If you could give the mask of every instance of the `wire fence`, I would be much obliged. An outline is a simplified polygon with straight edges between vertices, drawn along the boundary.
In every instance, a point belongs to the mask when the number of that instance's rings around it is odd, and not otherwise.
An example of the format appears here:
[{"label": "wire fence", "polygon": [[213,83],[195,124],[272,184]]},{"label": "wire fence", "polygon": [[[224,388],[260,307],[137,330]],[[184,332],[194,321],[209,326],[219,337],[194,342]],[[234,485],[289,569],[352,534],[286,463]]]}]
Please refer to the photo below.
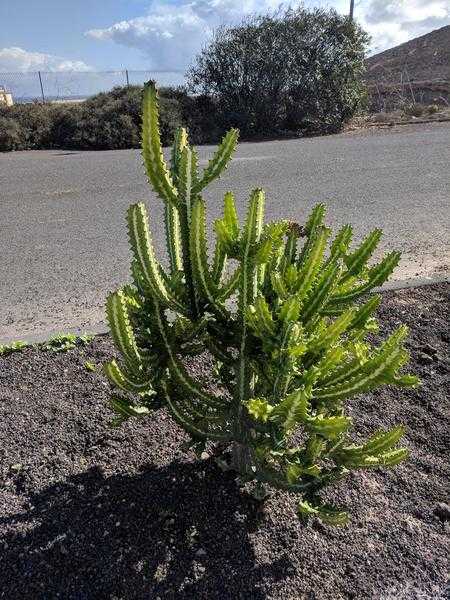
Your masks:
[{"label": "wire fence", "polygon": [[184,81],[183,73],[177,72],[142,70],[126,70],[96,72],[90,71],[44,72],[46,71],[0,73],[0,88],[11,94],[15,103],[20,103],[38,101],[48,102],[69,101],[81,101],[100,92],[106,92],[117,86],[140,85],[151,79],[156,80],[160,87],[182,85]]}]

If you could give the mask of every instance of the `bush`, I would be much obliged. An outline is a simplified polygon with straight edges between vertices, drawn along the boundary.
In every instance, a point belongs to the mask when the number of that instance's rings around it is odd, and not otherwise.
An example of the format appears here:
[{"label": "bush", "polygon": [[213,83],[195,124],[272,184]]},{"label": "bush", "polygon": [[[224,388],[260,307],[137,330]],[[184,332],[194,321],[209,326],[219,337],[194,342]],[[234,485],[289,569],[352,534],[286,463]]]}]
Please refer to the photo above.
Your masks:
[{"label": "bush", "polygon": [[[12,107],[0,108],[0,115],[7,119],[0,131],[0,139],[4,140],[1,147],[6,150],[43,149],[47,148],[110,149],[138,148],[140,143],[142,86],[115,88],[107,93],[101,93],[79,104],[19,104]],[[161,132],[163,144],[167,145],[173,137],[175,131],[183,122],[182,111],[175,91],[168,89],[167,93],[169,97],[161,99]]]},{"label": "bush", "polygon": [[[189,95],[186,89],[181,87],[176,89],[163,88],[160,92],[161,102],[161,109],[164,109],[164,99],[171,99],[177,103],[181,114],[181,121],[188,129],[190,139],[197,144],[216,142],[221,139],[222,129],[217,119],[218,112],[216,104],[212,98],[203,94],[193,95]],[[162,130],[162,136],[163,144],[167,144],[167,139]],[[164,125],[164,112],[161,113],[162,123]]]},{"label": "bush", "polygon": [[65,140],[64,146],[73,148],[86,149],[113,149],[134,148],[138,147],[139,141],[138,131],[132,120],[131,116],[113,111],[109,113],[103,112],[91,111],[84,109],[70,139]]},{"label": "bush", "polygon": [[49,148],[53,147],[52,140],[52,105],[32,104],[20,104],[10,107],[4,107],[0,109],[0,114],[8,119],[16,122],[20,139],[20,143],[15,149],[19,150],[28,149]]},{"label": "bush", "polygon": [[[78,122],[72,130],[69,138],[64,141],[64,146],[85,149],[114,149],[137,148],[140,142],[142,90],[142,86],[131,86],[129,87],[115,88],[107,93],[101,93],[89,99],[79,106]],[[176,102],[170,99],[164,99],[162,103],[162,129],[163,143],[168,143],[173,136],[175,130],[181,123],[181,115]]]},{"label": "bush", "polygon": [[355,22],[334,12],[317,9],[311,11],[301,8],[278,13],[272,16],[250,17],[237,26],[218,29],[211,42],[199,55],[189,73],[190,89],[211,97],[217,106],[219,122],[223,128],[238,127],[245,136],[280,132],[284,130],[327,133],[339,130],[346,121],[352,117],[367,97],[361,78],[364,67],[364,58],[368,37]]},{"label": "bush", "polygon": [[0,116],[0,151],[8,151],[21,149],[23,144],[23,130],[17,121],[6,117]]},{"label": "bush", "polygon": [[[300,494],[298,511],[302,519],[313,515],[330,524],[345,524],[346,512],[323,501],[320,494],[328,485],[345,477],[352,469],[394,466],[407,457],[407,449],[396,447],[405,430],[400,426],[375,433],[364,443],[351,438],[352,420],[345,412],[347,399],[383,385],[415,386],[417,378],[399,373],[409,359],[403,345],[408,330],[402,325],[377,347],[369,340],[377,325],[374,314],[382,298],[378,294],[358,302],[387,279],[399,260],[399,252],[391,252],[373,267],[366,266],[381,237],[381,230],[372,231],[355,250],[350,250],[352,227],[342,227],[326,251],[331,232],[323,223],[325,206],[317,205],[304,227],[283,221],[263,225],[264,193],[258,188],[251,193],[245,224],[240,226],[232,193],[224,195],[224,217],[215,222],[216,240],[213,262],[208,259],[206,230],[206,204],[200,193],[224,171],[236,146],[238,131],[229,131],[203,173],[198,173],[196,156],[183,129],[176,134],[169,171],[161,152],[156,91],[152,85],[145,92],[142,137],[144,163],[150,183],[165,205],[166,239],[171,268],[166,269],[156,260],[144,203],[132,205],[128,211],[128,229],[132,252],[133,285],[125,286],[107,298],[107,316],[115,344],[123,359],[107,363],[104,369],[115,391],[110,399],[117,426],[130,417],[144,417],[165,405],[176,422],[190,434],[193,448],[200,453],[208,442],[224,453],[220,464],[237,471],[244,481],[254,482],[260,495],[268,485]],[[209,352],[214,365],[210,387],[189,372],[185,358]],[[227,259],[233,260],[234,272],[227,273]]]},{"label": "bush", "polygon": [[73,148],[73,140],[80,125],[83,112],[81,104],[56,104],[52,106],[52,133],[51,131],[52,142],[51,146],[59,148]]}]

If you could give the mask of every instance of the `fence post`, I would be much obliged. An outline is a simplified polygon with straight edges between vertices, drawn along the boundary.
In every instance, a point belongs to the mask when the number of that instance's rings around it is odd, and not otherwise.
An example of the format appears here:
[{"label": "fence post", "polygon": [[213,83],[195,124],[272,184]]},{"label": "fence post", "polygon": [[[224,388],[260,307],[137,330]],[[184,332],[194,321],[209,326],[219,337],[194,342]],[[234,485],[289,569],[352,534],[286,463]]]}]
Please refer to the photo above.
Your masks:
[{"label": "fence post", "polygon": [[45,98],[43,85],[41,76],[41,72],[39,71],[38,70],[38,75],[40,84],[42,99],[42,100],[45,104]]},{"label": "fence post", "polygon": [[126,80],[126,86],[129,87],[129,80],[128,69],[125,70]]}]

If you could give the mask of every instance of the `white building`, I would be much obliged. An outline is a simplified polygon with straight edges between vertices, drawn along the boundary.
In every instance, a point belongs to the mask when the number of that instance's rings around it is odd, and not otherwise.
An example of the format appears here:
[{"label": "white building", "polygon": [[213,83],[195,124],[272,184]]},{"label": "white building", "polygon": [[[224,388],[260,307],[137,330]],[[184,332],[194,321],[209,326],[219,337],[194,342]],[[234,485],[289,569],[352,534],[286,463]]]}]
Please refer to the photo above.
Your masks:
[{"label": "white building", "polygon": [[14,104],[12,94],[8,92],[2,87],[0,87],[0,105],[12,106]]}]

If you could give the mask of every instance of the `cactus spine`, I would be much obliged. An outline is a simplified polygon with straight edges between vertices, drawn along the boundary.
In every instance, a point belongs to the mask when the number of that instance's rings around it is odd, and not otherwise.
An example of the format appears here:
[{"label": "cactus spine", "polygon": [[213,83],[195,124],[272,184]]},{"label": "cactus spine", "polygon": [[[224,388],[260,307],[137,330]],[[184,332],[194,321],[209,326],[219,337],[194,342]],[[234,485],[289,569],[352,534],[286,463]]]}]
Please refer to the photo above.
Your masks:
[{"label": "cactus spine", "polygon": [[[191,435],[193,448],[202,448],[207,441],[232,447],[231,464],[245,478],[301,494],[298,510],[300,517],[315,516],[329,524],[343,524],[348,519],[345,511],[322,502],[319,491],[347,474],[350,469],[394,466],[407,456],[407,450],[396,446],[404,432],[402,427],[375,433],[365,444],[357,445],[351,442],[352,419],[344,414],[346,400],[381,385],[415,386],[417,378],[399,373],[409,357],[402,345],[408,332],[402,325],[379,347],[372,346],[366,337],[378,327],[374,315],[381,297],[374,295],[361,304],[361,299],[390,276],[400,257],[393,251],[372,268],[367,265],[382,235],[377,229],[351,252],[352,227],[344,226],[329,245],[331,231],[323,225],[325,206],[316,205],[304,227],[283,221],[263,225],[265,194],[259,188],[252,192],[244,225],[240,227],[233,195],[225,194],[223,217],[215,222],[216,238],[212,262],[209,257],[206,230],[206,203],[200,192],[223,173],[231,158],[239,136],[237,130],[230,130],[201,175],[198,170],[195,150],[191,148],[184,128],[176,133],[169,168],[163,157],[159,132],[157,91],[151,83],[144,90],[142,155],[149,182],[165,206],[165,227],[169,264],[166,269],[155,256],[145,204],[130,205],[127,221],[132,255],[132,283],[107,297],[107,317],[115,344],[123,359],[106,364],[104,370],[115,391],[111,401],[117,425],[132,416],[142,418],[164,405],[178,424]],[[207,351],[214,357],[218,391],[212,392],[189,373],[185,358]],[[302,442],[293,435],[300,430]]]}]

